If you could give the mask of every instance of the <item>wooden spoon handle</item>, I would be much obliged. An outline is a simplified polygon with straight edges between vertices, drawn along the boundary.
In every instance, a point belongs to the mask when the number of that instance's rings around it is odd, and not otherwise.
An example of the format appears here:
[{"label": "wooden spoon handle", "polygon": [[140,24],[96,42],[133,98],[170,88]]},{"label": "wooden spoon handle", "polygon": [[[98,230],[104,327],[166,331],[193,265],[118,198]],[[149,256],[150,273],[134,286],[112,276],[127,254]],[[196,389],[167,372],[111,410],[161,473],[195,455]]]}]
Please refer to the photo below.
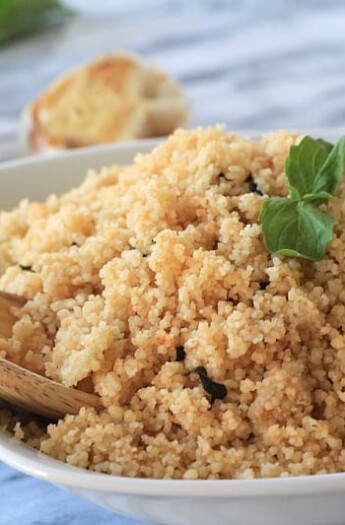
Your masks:
[{"label": "wooden spoon handle", "polygon": [[81,407],[92,407],[99,411],[102,407],[101,399],[96,395],[88,393],[72,388],[68,388],[60,384],[25,369],[5,359],[0,358],[0,397],[12,404],[26,409],[30,411],[52,419],[57,419],[63,417],[67,414],[77,414]]},{"label": "wooden spoon handle", "polygon": [[[11,404],[52,419],[56,419],[63,417],[67,414],[77,414],[81,408],[87,406],[92,407],[98,410],[102,408],[102,403],[100,398],[96,395],[84,392],[74,388],[68,388],[58,383],[41,376],[23,368],[5,359],[0,358],[0,397]],[[24,305],[27,299],[5,293],[0,291],[0,337],[11,338],[13,325],[16,319],[11,311],[11,307]]]}]

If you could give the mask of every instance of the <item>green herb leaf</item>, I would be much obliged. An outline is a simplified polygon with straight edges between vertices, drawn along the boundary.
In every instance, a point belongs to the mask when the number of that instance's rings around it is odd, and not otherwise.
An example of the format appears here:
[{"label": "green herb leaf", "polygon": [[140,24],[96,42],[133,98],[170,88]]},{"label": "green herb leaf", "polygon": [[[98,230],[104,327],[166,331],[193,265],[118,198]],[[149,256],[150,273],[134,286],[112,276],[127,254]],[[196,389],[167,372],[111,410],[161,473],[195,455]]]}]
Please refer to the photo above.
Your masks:
[{"label": "green herb leaf", "polygon": [[344,173],[345,157],[345,137],[342,137],[329,154],[323,165],[315,175],[313,193],[325,191],[331,194],[334,192]]},{"label": "green herb leaf", "polygon": [[334,218],[329,216],[310,203],[299,200],[295,200],[288,198],[281,198],[277,197],[266,200],[262,207],[260,218],[265,235],[266,244],[268,249],[271,253],[293,257],[300,257],[313,260],[319,260],[323,258],[328,244],[332,237],[333,226],[336,222]]},{"label": "green herb leaf", "polygon": [[33,272],[32,265],[25,265],[19,264],[19,268],[20,266],[21,270],[31,272]]},{"label": "green herb leaf", "polygon": [[202,385],[204,389],[211,397],[211,405],[217,399],[221,399],[221,400],[225,398],[227,394],[227,389],[225,385],[221,383],[216,382],[209,378],[205,367],[201,366],[197,366],[192,372],[197,373],[199,376]]},{"label": "green herb leaf", "polygon": [[186,353],[184,349],[184,346],[180,345],[175,347],[176,353],[176,360],[177,362],[182,361],[185,359],[186,355]]},{"label": "green herb leaf", "polygon": [[333,147],[333,144],[321,138],[317,139],[315,139],[315,140],[320,147],[325,151],[327,155],[330,153]]},{"label": "green herb leaf", "polygon": [[301,200],[305,202],[309,202],[314,204],[315,205],[319,205],[323,203],[327,202],[332,195],[329,193],[325,191],[321,191],[321,192],[307,194],[303,196]]},{"label": "green herb leaf", "polygon": [[0,0],[0,44],[7,43],[13,40],[50,27],[63,22],[75,12],[58,0]]},{"label": "green herb leaf", "polygon": [[[321,139],[316,140],[306,135],[302,140],[299,145],[291,147],[289,155],[285,163],[285,170],[288,180],[291,197],[297,199],[309,194],[314,193],[315,189],[315,176],[323,166],[329,154],[331,145]],[[320,188],[316,191],[326,190],[326,188]]]},{"label": "green herb leaf", "polygon": [[314,260],[319,260],[324,257],[328,244],[332,237],[335,219],[320,210],[319,206],[327,202],[332,195],[344,174],[345,158],[345,136],[333,147],[330,143],[322,139],[315,139],[305,136],[298,146],[292,146],[285,164],[286,173],[291,195],[287,198],[270,198],[264,202],[261,209],[260,218],[267,248],[271,253]]}]

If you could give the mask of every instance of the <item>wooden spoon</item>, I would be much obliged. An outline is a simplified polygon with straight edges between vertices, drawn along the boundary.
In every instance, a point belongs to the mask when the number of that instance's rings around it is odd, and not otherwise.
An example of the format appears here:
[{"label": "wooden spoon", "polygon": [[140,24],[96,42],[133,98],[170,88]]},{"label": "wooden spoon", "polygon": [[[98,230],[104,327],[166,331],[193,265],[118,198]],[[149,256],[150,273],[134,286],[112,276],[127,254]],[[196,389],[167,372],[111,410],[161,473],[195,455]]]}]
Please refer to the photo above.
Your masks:
[{"label": "wooden spoon", "polygon": [[[23,408],[33,413],[38,414],[51,419],[57,419],[63,417],[67,414],[77,414],[81,407],[87,406],[92,407],[98,410],[102,408],[101,399],[96,395],[84,392],[75,388],[69,388],[51,380],[30,371],[3,358],[0,358],[0,398],[15,406]],[[27,301],[23,298],[2,292],[0,292],[0,337],[11,338],[13,325],[16,319],[11,311],[12,307],[22,306]]]}]

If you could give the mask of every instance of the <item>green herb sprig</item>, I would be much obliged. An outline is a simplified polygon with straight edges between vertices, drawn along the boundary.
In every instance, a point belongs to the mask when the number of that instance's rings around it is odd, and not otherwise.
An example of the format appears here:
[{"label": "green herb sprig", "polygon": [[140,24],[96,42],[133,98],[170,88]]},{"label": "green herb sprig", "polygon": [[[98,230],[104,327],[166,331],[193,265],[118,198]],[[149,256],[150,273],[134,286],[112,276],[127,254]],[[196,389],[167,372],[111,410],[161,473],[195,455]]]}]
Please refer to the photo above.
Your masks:
[{"label": "green herb sprig", "polygon": [[60,0],[0,0],[0,45],[9,43],[11,41],[51,27],[61,23],[75,13]]},{"label": "green herb sprig", "polygon": [[336,222],[335,218],[327,214],[318,207],[327,202],[334,192],[344,173],[345,159],[345,136],[341,138],[335,146],[321,139],[314,139],[309,136],[305,136],[298,146],[292,146],[285,164],[285,172],[287,177],[290,193],[288,197],[271,197],[264,201],[261,210],[260,217],[266,245],[269,251],[278,255],[303,258],[316,261],[321,260],[325,255],[327,246],[333,235],[333,228]]}]

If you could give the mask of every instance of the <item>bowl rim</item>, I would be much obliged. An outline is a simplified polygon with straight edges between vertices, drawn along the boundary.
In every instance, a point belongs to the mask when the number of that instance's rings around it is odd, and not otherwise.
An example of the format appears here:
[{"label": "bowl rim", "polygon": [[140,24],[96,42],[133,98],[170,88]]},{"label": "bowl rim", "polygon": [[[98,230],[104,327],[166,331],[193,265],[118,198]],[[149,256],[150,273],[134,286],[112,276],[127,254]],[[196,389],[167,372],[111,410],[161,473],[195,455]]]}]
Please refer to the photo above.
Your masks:
[{"label": "bowl rim", "polygon": [[53,483],[71,488],[111,492],[122,494],[197,497],[233,497],[294,495],[343,492],[345,488],[345,473],[323,474],[269,478],[210,480],[193,480],[140,478],[117,476],[92,471],[69,465],[46,455],[33,449],[24,443],[16,441],[10,434],[0,430],[0,458],[4,463],[28,475]]},{"label": "bowl rim", "polygon": [[[24,443],[16,442],[10,434],[0,430],[0,458],[4,463],[24,473],[46,481],[71,488],[111,492],[123,494],[196,497],[231,497],[268,496],[327,493],[341,492],[345,490],[345,473],[323,474],[269,478],[210,480],[185,480],[142,478],[134,478],[110,475],[84,469],[69,465],[36,451]],[[151,138],[153,139],[137,140],[102,146],[94,146],[58,153],[45,153],[0,163],[0,174],[20,168],[30,167],[51,162],[64,163],[71,159],[82,157],[91,158],[126,150],[131,153],[140,153],[140,148],[156,147],[163,139]],[[310,130],[310,134],[322,136],[333,136],[340,134],[340,130],[335,128],[331,129]],[[252,132],[238,131],[239,134],[255,138],[268,131],[254,130]],[[301,134],[306,131],[296,130]]]},{"label": "bowl rim", "polygon": [[[123,150],[140,153],[140,148],[154,147],[167,140],[169,137],[149,137],[151,138],[131,139],[109,144],[88,146],[66,150],[56,150],[34,153],[29,153],[19,152],[20,157],[13,159],[0,161],[0,173],[5,170],[48,161],[61,162],[81,156],[86,157],[100,156],[103,154],[111,153]],[[287,131],[303,135],[308,134],[312,136],[317,136],[333,140],[340,137],[345,133],[343,127],[319,127],[309,128],[297,126],[295,128],[289,127]],[[230,129],[222,123],[216,125],[223,126],[226,132],[254,139],[258,139],[266,134],[280,131],[285,128],[277,127],[273,127],[269,130],[264,128],[250,129]],[[213,124],[203,126],[201,128],[214,127]]]},{"label": "bowl rim", "polygon": [[128,140],[117,143],[89,146],[66,150],[49,151],[29,154],[13,159],[2,161],[0,163],[0,176],[1,173],[13,168],[15,169],[27,166],[30,167],[36,164],[47,163],[65,163],[66,161],[80,157],[100,157],[109,153],[113,153],[125,151],[132,153],[140,153],[140,148],[145,149],[149,147],[153,148],[163,142],[165,138],[157,137]]}]

